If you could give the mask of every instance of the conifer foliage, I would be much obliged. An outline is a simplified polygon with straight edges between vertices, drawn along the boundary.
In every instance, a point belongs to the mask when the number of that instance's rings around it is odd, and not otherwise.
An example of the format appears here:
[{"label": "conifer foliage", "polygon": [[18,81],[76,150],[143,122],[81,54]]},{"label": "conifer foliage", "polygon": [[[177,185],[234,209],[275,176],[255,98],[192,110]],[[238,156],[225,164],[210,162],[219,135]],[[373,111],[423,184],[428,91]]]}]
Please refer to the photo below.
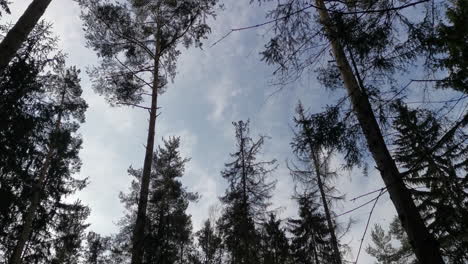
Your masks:
[{"label": "conifer foliage", "polygon": [[260,161],[258,157],[266,138],[265,136],[260,136],[259,140],[254,140],[250,137],[249,122],[240,121],[233,124],[235,128],[236,148],[235,152],[230,155],[233,160],[225,164],[225,168],[221,173],[222,177],[228,181],[228,187],[224,195],[220,198],[225,207],[224,212],[220,220],[220,227],[224,242],[229,255],[229,263],[236,264],[259,263],[261,258],[260,253],[257,248],[260,242],[260,235],[255,222],[263,218],[268,205],[268,200],[275,185],[275,182],[268,179],[269,174],[276,168],[276,160],[264,161]]},{"label": "conifer foliage", "polygon": [[[154,161],[150,181],[148,212],[145,225],[145,232],[144,249],[142,258],[144,263],[189,263],[194,254],[193,247],[192,227],[191,218],[186,211],[190,202],[195,202],[198,198],[198,194],[187,191],[181,182],[180,178],[184,176],[185,165],[190,159],[181,157],[179,148],[181,140],[177,137],[172,137],[167,140],[163,140],[163,146],[160,146],[154,154]],[[128,173],[135,177],[132,183],[129,193],[124,193],[120,195],[122,202],[128,210],[126,216],[120,221],[121,229],[120,235],[126,241],[121,250],[126,254],[131,253],[131,248],[128,242],[132,240],[129,236],[134,227],[136,214],[138,206],[138,194],[141,183],[142,174],[142,170],[137,170],[130,168]]]}]

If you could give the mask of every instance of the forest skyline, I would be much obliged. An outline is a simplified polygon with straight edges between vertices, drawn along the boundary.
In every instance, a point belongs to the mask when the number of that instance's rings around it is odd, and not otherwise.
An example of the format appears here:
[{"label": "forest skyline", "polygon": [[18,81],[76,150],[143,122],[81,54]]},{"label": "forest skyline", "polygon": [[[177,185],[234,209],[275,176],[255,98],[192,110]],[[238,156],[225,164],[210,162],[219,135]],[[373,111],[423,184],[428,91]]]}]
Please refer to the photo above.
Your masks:
[{"label": "forest skyline", "polygon": [[[270,209],[278,209],[280,219],[297,216],[297,205],[291,198],[294,192],[294,183],[286,164],[295,160],[290,145],[293,136],[294,116],[297,103],[301,101],[310,112],[318,112],[345,93],[326,89],[316,80],[315,72],[289,84],[277,86],[274,74],[275,66],[269,66],[262,62],[260,53],[271,36],[267,26],[232,33],[228,37],[222,38],[233,28],[254,25],[266,21],[265,12],[272,4],[248,6],[248,1],[224,1],[224,9],[216,8],[217,20],[209,21],[212,31],[201,50],[194,48],[187,50],[181,47],[182,53],[178,62],[177,75],[160,101],[161,113],[156,134],[156,146],[162,144],[162,138],[167,139],[172,136],[180,136],[182,157],[191,159],[186,165],[185,173],[181,180],[190,192],[198,192],[201,196],[198,202],[191,204],[187,212],[192,216],[194,232],[200,230],[213,205],[220,205],[219,199],[228,185],[220,174],[235,148],[233,121],[251,120],[251,136],[265,135],[272,138],[267,140],[261,154],[262,159],[277,159],[279,168],[272,173],[272,178],[278,181],[272,197]],[[79,130],[84,140],[80,155],[83,165],[78,178],[89,177],[90,184],[83,190],[74,195],[90,207],[91,213],[87,221],[90,225],[89,230],[105,235],[110,235],[118,230],[116,223],[120,218],[124,209],[118,198],[119,193],[127,191],[132,180],[127,171],[128,167],[141,168],[143,164],[145,137],[147,130],[147,111],[126,106],[112,107],[92,89],[92,83],[85,68],[97,65],[98,60],[94,52],[87,47],[80,17],[80,7],[73,1],[53,1],[44,16],[45,21],[53,23],[53,32],[59,39],[58,48],[68,55],[67,66],[76,65],[81,71],[81,85],[84,91],[83,96],[89,106],[86,115],[86,121]],[[338,154],[332,161],[332,167],[337,168],[340,175],[336,180],[338,190],[347,198],[335,206],[334,211],[339,214],[357,206],[368,199],[352,202],[351,198],[376,190],[384,186],[371,157],[366,157],[369,168],[368,175],[363,174],[363,168],[356,168],[351,171],[341,169],[343,160]],[[350,259],[355,258],[371,206],[369,205],[338,219],[344,226],[352,216],[353,228],[340,240],[349,244],[352,253]],[[378,223],[385,227],[391,222],[396,212],[386,193],[378,202],[373,214],[371,224]],[[14,1],[10,7],[12,15],[2,15],[1,21],[14,23],[29,3]],[[375,259],[362,251],[359,263],[367,264],[374,263]],[[428,100],[451,96],[456,93],[445,90],[434,94]],[[364,242],[365,247],[371,243],[369,230]],[[418,99],[422,94],[413,94],[412,98]]]}]

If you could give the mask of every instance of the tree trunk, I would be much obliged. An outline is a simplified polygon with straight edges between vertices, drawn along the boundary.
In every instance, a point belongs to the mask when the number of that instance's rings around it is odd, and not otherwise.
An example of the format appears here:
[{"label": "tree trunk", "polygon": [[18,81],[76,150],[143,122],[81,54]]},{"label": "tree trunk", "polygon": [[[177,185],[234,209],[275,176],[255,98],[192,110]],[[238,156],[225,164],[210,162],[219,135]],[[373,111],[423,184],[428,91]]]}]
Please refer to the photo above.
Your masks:
[{"label": "tree trunk", "polygon": [[153,80],[152,94],[148,133],[147,138],[147,142],[141,182],[141,187],[139,197],[136,222],[133,237],[132,259],[131,264],[141,264],[143,259],[146,216],[150,178],[153,157],[155,133],[155,129],[157,114],[158,84],[159,86],[159,66],[160,50],[158,36],[156,38],[156,49],[154,65]]},{"label": "tree trunk", "polygon": [[322,201],[326,218],[329,231],[331,238],[331,240],[335,262],[335,264],[342,264],[341,256],[338,245],[338,241],[336,237],[334,224],[333,223],[325,194],[322,180],[321,175],[319,158],[317,152],[313,148],[309,142],[311,150],[311,156],[313,161],[313,165],[315,169],[317,180],[317,182],[321,196]]},{"label": "tree trunk", "polygon": [[317,9],[320,16],[321,23],[324,27],[328,36],[334,56],[346,89],[347,89],[353,108],[361,127],[367,142],[369,150],[373,157],[401,221],[416,255],[420,263],[429,264],[439,264],[444,263],[440,251],[438,243],[429,232],[417,209],[409,191],[403,181],[395,162],[391,156],[383,137],[366,93],[361,90],[340,42],[335,38],[336,34],[330,17],[323,0],[316,0]]},{"label": "tree trunk", "polygon": [[6,34],[5,38],[1,41],[0,46],[0,73],[2,73],[8,65],[30,33],[38,22],[51,2],[51,0],[34,0],[29,6],[10,31]]}]

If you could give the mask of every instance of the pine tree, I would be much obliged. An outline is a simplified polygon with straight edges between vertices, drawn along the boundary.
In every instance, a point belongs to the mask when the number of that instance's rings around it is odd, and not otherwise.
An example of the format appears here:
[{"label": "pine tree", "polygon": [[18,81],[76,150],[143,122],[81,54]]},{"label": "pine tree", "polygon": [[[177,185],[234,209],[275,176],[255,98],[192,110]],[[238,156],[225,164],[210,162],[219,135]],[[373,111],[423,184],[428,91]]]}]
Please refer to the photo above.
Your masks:
[{"label": "pine tree", "polygon": [[288,222],[290,231],[292,235],[291,247],[293,263],[303,264],[334,263],[329,233],[324,215],[320,213],[319,206],[316,201],[317,197],[316,193],[305,193],[298,196],[297,199],[299,206],[299,219],[290,219]]},{"label": "pine tree", "polygon": [[275,186],[275,182],[268,181],[268,176],[276,167],[276,160],[266,161],[258,161],[258,156],[264,143],[265,137],[261,135],[258,140],[254,141],[249,135],[249,122],[234,122],[236,141],[236,151],[230,155],[234,160],[225,164],[225,168],[221,173],[222,177],[228,181],[228,187],[224,196],[220,198],[225,207],[223,214],[220,220],[220,228],[224,242],[230,258],[229,263],[236,264],[260,263],[260,256],[257,247],[260,242],[260,236],[255,221],[260,219],[265,214],[268,204],[268,200],[271,196],[271,192]]},{"label": "pine tree", "polygon": [[[149,124],[141,185],[136,222],[133,238],[132,264],[140,264],[143,251],[143,245],[147,210],[150,175],[152,166],[155,132],[158,104],[158,95],[162,94],[167,85],[168,79],[173,79],[176,73],[176,61],[180,52],[177,48],[180,43],[187,48],[192,45],[201,46],[201,42],[211,30],[206,23],[207,17],[214,15],[213,10],[218,0],[182,1],[172,1],[160,0],[154,1],[132,0],[115,3],[108,1],[86,0],[78,0],[85,10],[83,16],[88,45],[93,48],[101,59],[100,66],[94,69],[95,89],[99,92],[106,95],[111,103],[115,105],[121,104],[128,105],[149,110]],[[150,107],[138,105],[147,94],[151,97]]]},{"label": "pine tree", "polygon": [[[167,140],[163,140],[164,145],[157,150],[154,155],[154,161],[150,181],[149,197],[147,222],[145,224],[146,228],[144,249],[142,258],[145,263],[186,263],[192,256],[193,241],[192,232],[191,216],[186,213],[189,203],[198,200],[198,194],[187,191],[180,181],[180,179],[184,174],[185,164],[189,159],[181,157],[179,149],[181,140],[177,137],[172,137]],[[121,200],[125,205],[128,211],[127,215],[121,221],[121,234],[128,240],[129,231],[134,228],[138,202],[138,192],[141,184],[142,174],[142,170],[137,170],[130,168],[129,173],[137,179],[133,181],[129,194],[121,194]],[[125,245],[124,251],[131,252],[129,245]]]},{"label": "pine tree", "polygon": [[[13,59],[20,48],[27,39],[29,35],[37,24],[52,0],[33,0],[14,26],[8,32],[5,36],[0,43],[0,74],[4,71],[12,59]],[[9,13],[9,10],[6,1],[1,0],[0,6]]]}]

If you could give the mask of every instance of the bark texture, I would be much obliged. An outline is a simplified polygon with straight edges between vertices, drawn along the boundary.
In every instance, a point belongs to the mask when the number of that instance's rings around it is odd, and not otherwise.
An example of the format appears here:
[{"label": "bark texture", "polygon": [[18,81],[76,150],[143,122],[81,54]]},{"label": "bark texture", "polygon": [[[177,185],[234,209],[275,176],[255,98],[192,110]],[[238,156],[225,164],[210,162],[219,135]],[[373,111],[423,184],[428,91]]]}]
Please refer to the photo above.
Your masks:
[{"label": "bark texture", "polygon": [[8,65],[30,33],[38,22],[51,2],[53,0],[34,0],[29,6],[10,31],[6,34],[5,38],[1,41],[0,46],[0,73],[2,73]]},{"label": "bark texture", "polygon": [[159,74],[159,60],[160,56],[159,43],[157,45],[154,65],[153,80],[149,125],[145,155],[139,197],[136,222],[133,237],[132,257],[131,264],[141,264],[143,259],[146,216],[147,206],[148,202],[149,188],[151,169],[153,160],[153,156],[155,137],[155,130],[157,115],[157,102],[158,96]]},{"label": "bark texture", "polygon": [[323,0],[315,0],[320,17],[321,23],[324,27],[331,45],[333,55],[335,59],[351,101],[353,108],[366,139],[368,146],[387,189],[403,226],[407,234],[416,256],[420,263],[429,264],[439,264],[444,263],[438,243],[428,230],[418,211],[409,191],[405,185],[396,164],[389,151],[385,142],[366,93],[361,88],[358,83],[340,42],[335,38],[336,34],[326,6]]}]

